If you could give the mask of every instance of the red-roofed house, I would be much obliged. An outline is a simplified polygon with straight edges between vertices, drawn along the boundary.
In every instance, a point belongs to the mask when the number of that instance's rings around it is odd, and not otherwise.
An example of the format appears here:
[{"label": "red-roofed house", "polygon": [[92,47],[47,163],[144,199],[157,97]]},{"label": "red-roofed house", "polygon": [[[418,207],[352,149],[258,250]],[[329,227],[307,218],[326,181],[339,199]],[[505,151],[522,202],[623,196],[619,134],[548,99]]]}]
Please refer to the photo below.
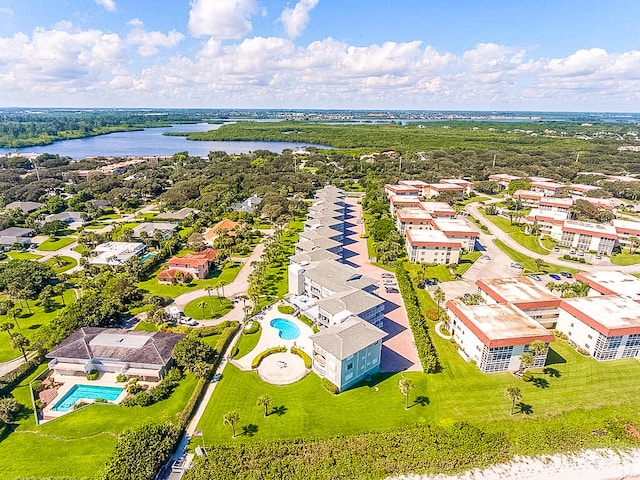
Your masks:
[{"label": "red-roofed house", "polygon": [[441,179],[439,183],[442,184],[451,184],[458,185],[464,187],[464,193],[468,195],[473,190],[474,186],[473,182],[468,181],[463,179]]},{"label": "red-roofed house", "polygon": [[[167,269],[160,272],[157,277],[159,283],[164,284],[187,283],[191,282],[194,277],[190,273],[185,271],[181,269]],[[181,277],[179,282],[178,279],[179,277]]]},{"label": "red-roofed house", "polygon": [[539,201],[544,197],[544,193],[535,191],[527,190],[518,190],[512,194],[512,198],[515,200],[520,200],[523,205],[530,206],[538,205]]},{"label": "red-roofed house", "polygon": [[422,194],[422,188],[406,185],[398,185],[388,184],[384,186],[387,197],[391,197],[393,195],[397,195],[401,196],[405,195],[412,196],[417,196]]},{"label": "red-roofed house", "polygon": [[213,242],[222,232],[226,232],[227,235],[234,237],[236,236],[236,229],[241,225],[237,222],[228,219],[223,219],[215,225],[207,230],[204,235],[205,241],[213,246]]},{"label": "red-roofed house", "polygon": [[209,248],[200,252],[185,255],[184,257],[172,257],[168,262],[169,270],[174,269],[181,270],[190,274],[195,278],[202,279],[206,278],[218,255],[219,251],[218,249]]},{"label": "red-roofed house", "polygon": [[408,255],[410,261],[416,263],[425,263],[450,264],[459,262],[459,257],[462,246],[459,241],[450,240],[444,233],[438,230],[414,230],[408,229],[405,231],[406,241],[406,248]]},{"label": "red-roofed house", "polygon": [[461,185],[450,183],[439,183],[437,184],[429,184],[423,188],[423,196],[426,198],[431,198],[439,196],[442,193],[448,191],[455,191],[461,199],[465,191],[465,187]]}]

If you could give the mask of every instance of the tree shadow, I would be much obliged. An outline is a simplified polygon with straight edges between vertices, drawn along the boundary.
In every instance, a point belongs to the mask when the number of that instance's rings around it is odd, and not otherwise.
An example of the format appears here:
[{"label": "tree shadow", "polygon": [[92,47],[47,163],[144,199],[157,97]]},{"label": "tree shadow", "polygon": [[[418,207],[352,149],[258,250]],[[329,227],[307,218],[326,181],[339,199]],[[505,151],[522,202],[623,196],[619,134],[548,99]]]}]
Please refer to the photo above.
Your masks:
[{"label": "tree shadow", "polygon": [[539,377],[534,377],[536,378],[533,378],[531,383],[538,388],[547,388],[549,387],[549,383],[547,379]]},{"label": "tree shadow", "polygon": [[34,330],[35,330],[41,327],[43,325],[39,324],[34,324],[27,327],[27,329]]},{"label": "tree shadow", "polygon": [[532,405],[526,404],[524,402],[520,402],[515,405],[520,413],[527,415],[533,414],[533,409]]},{"label": "tree shadow", "polygon": [[545,367],[543,371],[544,374],[548,375],[553,378],[559,378],[561,377],[561,373],[557,369],[550,367]]},{"label": "tree shadow", "polygon": [[242,434],[240,435],[245,435],[251,437],[255,435],[258,431],[259,427],[257,425],[253,424],[249,424],[245,426],[242,426]]},{"label": "tree shadow", "polygon": [[546,365],[561,364],[562,364],[566,363],[566,359],[559,354],[552,348],[550,347],[547,354]]},{"label": "tree shadow", "polygon": [[270,415],[274,414],[278,416],[282,416],[283,415],[287,412],[288,408],[286,406],[282,405],[278,406],[274,406],[271,411],[270,414]]},{"label": "tree shadow", "polygon": [[430,404],[430,399],[426,396],[417,396],[412,403],[409,408],[413,407],[414,406],[425,406]]}]

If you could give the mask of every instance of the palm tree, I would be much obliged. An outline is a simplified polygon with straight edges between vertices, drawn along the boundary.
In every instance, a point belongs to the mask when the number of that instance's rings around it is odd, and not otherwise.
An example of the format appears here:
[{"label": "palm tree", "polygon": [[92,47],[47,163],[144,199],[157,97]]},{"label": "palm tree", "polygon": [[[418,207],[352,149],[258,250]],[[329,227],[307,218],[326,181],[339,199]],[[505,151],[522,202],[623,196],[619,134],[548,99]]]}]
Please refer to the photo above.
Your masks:
[{"label": "palm tree", "polygon": [[61,255],[57,254],[50,257],[54,260],[54,264],[58,267],[61,267],[65,265],[66,263],[64,259]]},{"label": "palm tree", "polygon": [[212,317],[213,315],[213,311],[211,295],[211,291],[212,291],[214,287],[210,285],[208,285],[204,287],[204,289],[207,293],[209,300],[209,305],[211,312]]},{"label": "palm tree", "polygon": [[11,339],[12,335],[11,331],[13,330],[14,326],[15,325],[9,322],[5,322],[0,324],[0,331],[6,331]]},{"label": "palm tree", "polygon": [[259,406],[263,406],[264,408],[264,417],[268,417],[268,410],[272,403],[272,401],[271,397],[267,394],[262,394],[257,400],[257,405]]},{"label": "palm tree", "polygon": [[630,247],[630,253],[635,253],[640,246],[640,239],[636,236],[631,236],[628,238],[628,242]]},{"label": "palm tree", "polygon": [[204,319],[205,314],[205,310],[207,306],[207,302],[203,301],[201,301],[198,303],[198,307],[202,309],[202,315]]},{"label": "palm tree", "polygon": [[232,438],[235,438],[236,435],[235,430],[235,425],[240,419],[240,418],[239,414],[235,411],[231,411],[224,414],[223,419],[223,423],[224,425],[228,425],[231,427],[232,431]]},{"label": "palm tree", "polygon": [[414,384],[412,380],[408,378],[402,377],[399,382],[399,387],[400,391],[405,397],[405,410],[409,409],[408,398],[409,392],[414,388]]},{"label": "palm tree", "polygon": [[530,352],[525,352],[521,354],[519,358],[520,362],[520,368],[524,370],[531,367],[535,364],[535,360],[534,355]]},{"label": "palm tree", "polygon": [[439,287],[433,292],[433,297],[437,304],[438,321],[440,318],[440,307],[441,303],[443,303],[445,299],[445,294],[443,290]]},{"label": "palm tree", "polygon": [[20,333],[15,333],[11,338],[11,345],[13,349],[19,349],[24,357],[25,362],[28,361],[25,351],[25,347],[27,347],[30,345],[30,341]]},{"label": "palm tree", "polygon": [[21,327],[17,319],[17,317],[21,315],[22,313],[22,308],[18,306],[17,306],[13,308],[12,308],[8,311],[8,315],[18,327],[21,331]]},{"label": "palm tree", "polygon": [[513,415],[514,413],[515,402],[520,400],[522,399],[522,395],[520,390],[518,387],[512,386],[513,387],[508,387],[505,391],[505,396],[507,396],[511,401],[511,408],[510,415]]},{"label": "palm tree", "polygon": [[529,345],[529,350],[535,357],[546,354],[547,349],[546,345],[541,341],[537,340],[536,340]]}]

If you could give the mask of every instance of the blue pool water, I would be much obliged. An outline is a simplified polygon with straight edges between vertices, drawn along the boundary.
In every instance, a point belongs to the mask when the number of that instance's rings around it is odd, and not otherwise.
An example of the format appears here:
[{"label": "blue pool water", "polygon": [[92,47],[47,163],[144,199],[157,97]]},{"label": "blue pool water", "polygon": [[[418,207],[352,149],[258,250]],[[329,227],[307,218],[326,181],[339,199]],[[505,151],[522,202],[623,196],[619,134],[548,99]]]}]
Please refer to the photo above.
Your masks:
[{"label": "blue pool water", "polygon": [[155,255],[157,253],[153,252],[148,252],[150,253],[147,253],[141,257],[141,262],[144,262]]},{"label": "blue pool water", "polygon": [[292,322],[286,319],[280,318],[276,318],[271,321],[270,324],[273,327],[279,330],[279,337],[286,340],[292,340],[297,339],[300,335],[300,331],[298,327]]},{"label": "blue pool water", "polygon": [[123,388],[117,387],[95,386],[85,385],[75,385],[59,400],[56,403],[52,408],[53,411],[62,412],[66,412],[70,410],[78,399],[96,399],[101,398],[110,401],[115,401],[123,390]]}]

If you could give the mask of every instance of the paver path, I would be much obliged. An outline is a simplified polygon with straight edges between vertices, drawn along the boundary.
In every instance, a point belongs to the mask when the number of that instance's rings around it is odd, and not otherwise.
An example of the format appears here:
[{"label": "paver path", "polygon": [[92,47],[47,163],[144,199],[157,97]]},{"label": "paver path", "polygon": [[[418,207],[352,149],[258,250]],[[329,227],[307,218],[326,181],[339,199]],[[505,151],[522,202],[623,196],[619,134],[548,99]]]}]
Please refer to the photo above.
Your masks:
[{"label": "paver path", "polygon": [[[367,276],[380,280],[380,287],[376,294],[385,300],[385,316],[383,326],[383,330],[389,334],[383,342],[381,365],[381,371],[389,372],[408,371],[421,371],[422,369],[418,356],[402,298],[399,293],[388,293],[382,286],[382,279],[381,275],[387,271],[372,264],[369,259],[367,250],[366,239],[359,236],[364,231],[364,225],[360,224],[350,229],[351,235],[346,236],[352,243],[347,245],[346,249],[353,253],[347,260],[362,273]],[[357,218],[362,218],[362,210],[361,205],[357,203],[358,199],[348,198],[346,202],[352,206],[352,215]]]}]

